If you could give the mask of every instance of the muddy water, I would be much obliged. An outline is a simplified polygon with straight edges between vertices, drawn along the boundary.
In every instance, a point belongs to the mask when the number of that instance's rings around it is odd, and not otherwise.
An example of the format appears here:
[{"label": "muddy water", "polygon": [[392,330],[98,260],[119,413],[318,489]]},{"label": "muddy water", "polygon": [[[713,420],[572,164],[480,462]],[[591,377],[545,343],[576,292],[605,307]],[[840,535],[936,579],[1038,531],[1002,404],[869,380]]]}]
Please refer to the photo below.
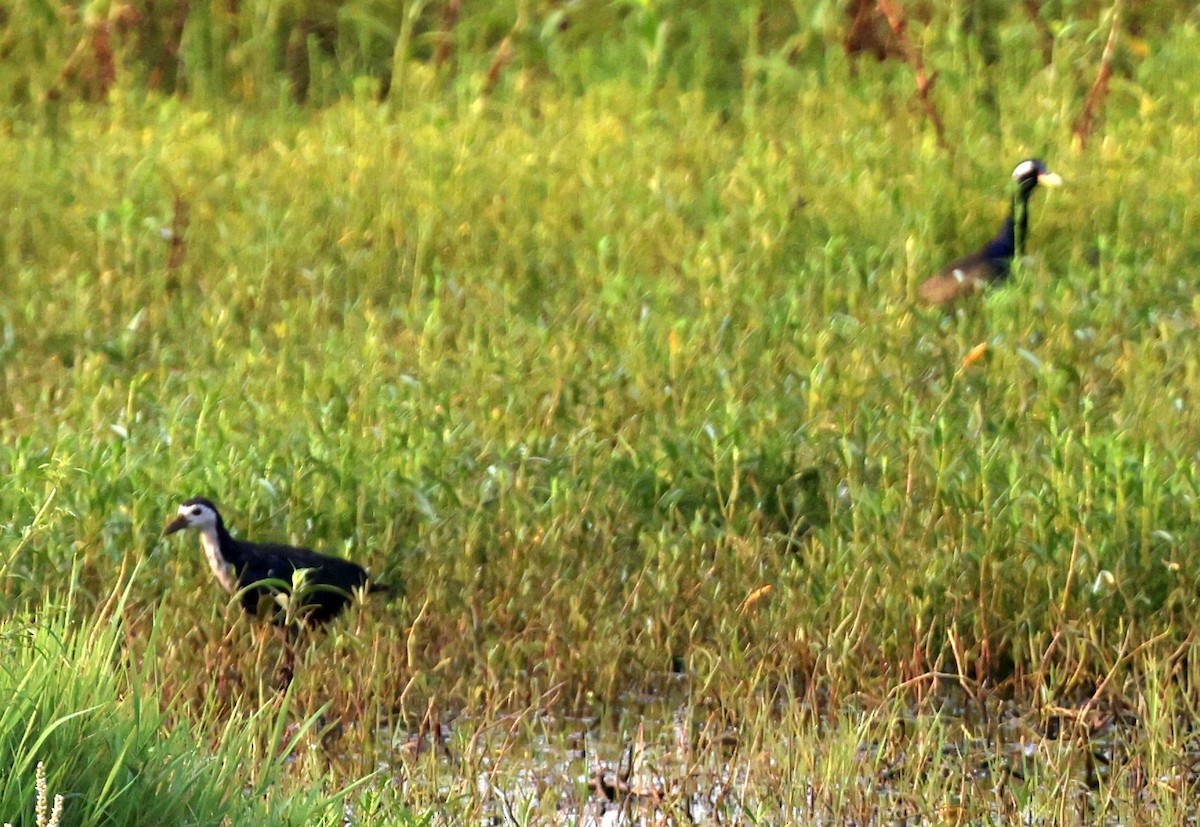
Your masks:
[{"label": "muddy water", "polygon": [[[469,716],[439,724],[437,733],[378,733],[401,758],[389,773],[417,813],[431,809],[440,814],[436,823],[504,825],[555,824],[600,827],[714,824],[1060,824],[1127,824],[1113,800],[1114,789],[1145,815],[1130,767],[1138,727],[1125,716],[1078,708],[1034,715],[1008,703],[995,703],[984,716],[952,697],[897,714],[849,710],[838,724],[794,725],[797,718],[812,722],[816,717],[803,709],[787,726],[788,710],[772,710],[768,721],[745,727],[686,698],[682,681],[671,692],[627,696],[603,715],[574,717],[532,712],[482,724]],[[1076,724],[1086,712],[1092,720]]]}]

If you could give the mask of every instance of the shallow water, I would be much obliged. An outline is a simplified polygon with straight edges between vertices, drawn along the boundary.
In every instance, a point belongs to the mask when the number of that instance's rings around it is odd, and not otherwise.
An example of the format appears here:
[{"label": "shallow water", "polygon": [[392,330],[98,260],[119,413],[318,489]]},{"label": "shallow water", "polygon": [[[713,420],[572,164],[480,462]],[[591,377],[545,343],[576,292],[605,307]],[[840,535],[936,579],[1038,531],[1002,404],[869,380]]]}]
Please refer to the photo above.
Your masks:
[{"label": "shallow water", "polygon": [[[378,732],[398,760],[385,768],[416,812],[433,808],[444,824],[462,824],[464,812],[476,824],[558,824],[576,827],[718,824],[1059,824],[1113,824],[1128,823],[1127,812],[1153,818],[1157,809],[1143,789],[1153,784],[1191,784],[1195,777],[1182,760],[1174,777],[1137,778],[1139,727],[1129,716],[1077,707],[1036,714],[1011,703],[995,702],[983,715],[951,694],[898,714],[848,710],[835,721],[819,721],[812,710],[774,709],[768,721],[740,728],[716,712],[687,698],[683,681],[664,694],[628,695],[602,715],[571,717],[540,711],[485,722],[466,716],[439,724],[437,733]],[[1086,728],[1075,727],[1072,716],[1095,713]]]}]

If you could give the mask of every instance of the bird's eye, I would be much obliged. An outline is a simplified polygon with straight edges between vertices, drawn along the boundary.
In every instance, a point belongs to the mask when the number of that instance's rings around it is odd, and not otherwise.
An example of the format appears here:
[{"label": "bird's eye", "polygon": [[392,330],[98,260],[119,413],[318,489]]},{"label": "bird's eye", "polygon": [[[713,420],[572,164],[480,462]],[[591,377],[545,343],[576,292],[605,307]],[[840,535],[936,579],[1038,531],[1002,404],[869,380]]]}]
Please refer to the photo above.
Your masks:
[{"label": "bird's eye", "polygon": [[202,508],[196,507],[191,512],[192,516],[200,516],[202,513]]}]

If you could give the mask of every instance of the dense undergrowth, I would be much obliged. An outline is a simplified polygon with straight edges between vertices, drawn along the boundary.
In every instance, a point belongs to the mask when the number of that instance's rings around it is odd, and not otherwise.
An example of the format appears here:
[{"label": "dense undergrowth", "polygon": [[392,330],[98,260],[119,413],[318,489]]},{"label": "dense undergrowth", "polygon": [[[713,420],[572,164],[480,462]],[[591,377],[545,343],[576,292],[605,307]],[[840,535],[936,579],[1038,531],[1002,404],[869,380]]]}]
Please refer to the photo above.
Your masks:
[{"label": "dense undergrowth", "polygon": [[[162,521],[188,496],[216,497],[237,534],[299,542],[352,557],[403,589],[389,602],[373,600],[304,648],[290,696],[296,721],[319,719],[326,759],[342,781],[374,768],[373,725],[420,728],[451,714],[490,716],[541,708],[592,714],[682,672],[695,708],[758,732],[787,699],[826,711],[887,705],[943,675],[972,695],[990,687],[1034,705],[1088,699],[1134,705],[1145,673],[1195,699],[1188,656],[1197,619],[1197,260],[1197,20],[1143,16],[1110,89],[1099,134],[1072,150],[1069,126],[1091,81],[1108,20],[1088,9],[1059,9],[1051,63],[1043,64],[1029,17],[999,13],[982,41],[937,17],[921,28],[951,146],[942,148],[912,95],[912,70],[901,61],[853,61],[826,41],[840,18],[822,3],[810,15],[754,4],[728,29],[670,4],[614,4],[563,29],[554,5],[464,18],[448,62],[438,65],[433,6],[366,27],[412,49],[383,48],[343,11],[332,51],[307,29],[301,106],[291,29],[276,20],[274,53],[251,36],[260,4],[241,4],[246,21],[188,19],[170,83],[111,9],[116,80],[99,95],[58,63],[97,18],[44,17],[42,54],[9,36],[3,78],[0,363],[0,593],[14,619],[72,591],[71,615],[85,619],[140,560],[120,612],[123,647],[154,666],[106,680],[151,686],[161,707],[205,726],[268,695],[283,644],[227,606],[191,543],[160,540]],[[1004,216],[1007,173],[1026,155],[1043,156],[1070,186],[1034,196],[1032,257],[1009,286],[949,316],[913,306],[914,285],[948,259],[985,241]],[[17,4],[8,22],[36,27],[36,6]],[[512,62],[495,64],[506,35]]]},{"label": "dense undergrowth", "polygon": [[211,705],[190,710],[164,705],[153,688],[157,664],[132,661],[120,620],[123,598],[120,582],[90,624],[76,622],[72,590],[63,593],[64,604],[45,602],[36,615],[23,613],[7,618],[2,640],[5,667],[0,672],[0,690],[6,700],[0,723],[0,754],[7,769],[0,790],[0,808],[8,818],[33,814],[39,827],[51,822],[51,809],[59,810],[61,824],[341,824],[339,805],[349,790],[311,788],[307,794],[274,795],[269,792],[295,747],[318,722],[312,718],[291,726],[286,695],[272,696],[261,706],[247,702],[219,717]]}]

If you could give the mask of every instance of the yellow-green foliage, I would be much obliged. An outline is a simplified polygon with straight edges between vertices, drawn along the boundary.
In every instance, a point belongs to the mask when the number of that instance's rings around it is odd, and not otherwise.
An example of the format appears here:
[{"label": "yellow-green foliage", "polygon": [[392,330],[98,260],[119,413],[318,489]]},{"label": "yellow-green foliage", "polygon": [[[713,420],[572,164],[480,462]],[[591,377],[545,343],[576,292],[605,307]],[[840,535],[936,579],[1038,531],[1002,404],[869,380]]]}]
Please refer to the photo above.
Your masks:
[{"label": "yellow-green foliage", "polygon": [[246,702],[218,717],[212,704],[188,709],[163,697],[153,662],[133,663],[122,645],[122,586],[118,582],[107,603],[89,623],[71,619],[79,614],[69,593],[61,605],[47,599],[36,615],[21,613],[6,617],[1,645],[5,667],[0,673],[0,689],[6,702],[0,714],[0,755],[6,769],[0,784],[0,812],[14,823],[51,827],[57,825],[203,824],[248,823],[281,825],[342,823],[338,805],[348,790],[311,788],[287,795],[270,791],[285,762],[316,721],[303,720],[285,733],[284,725],[289,722],[289,698],[277,695],[255,710]]},{"label": "yellow-green foliage", "polygon": [[[941,149],[913,97],[911,69],[897,61],[848,63],[830,34],[838,19],[828,8],[788,38],[753,40],[751,12],[732,30],[744,59],[715,64],[725,41],[670,4],[641,3],[618,14],[618,45],[536,39],[525,21],[518,60],[489,91],[485,74],[506,29],[469,28],[478,45],[457,74],[393,54],[389,97],[378,102],[378,78],[331,73],[322,108],[288,104],[287,74],[268,69],[226,90],[217,70],[194,96],[167,96],[129,79],[92,104],[70,96],[15,105],[0,127],[0,280],[0,590],[13,607],[55,594],[77,565],[81,600],[102,600],[116,572],[143,560],[125,608],[129,651],[155,660],[163,691],[185,704],[234,704],[271,683],[282,643],[229,610],[191,543],[159,541],[160,524],[186,496],[216,497],[237,535],[298,542],[355,558],[400,594],[370,601],[301,653],[292,691],[305,715],[331,704],[331,720],[428,724],[431,709],[592,708],[680,666],[697,699],[721,708],[787,695],[879,703],[907,679],[952,672],[976,688],[998,682],[1039,703],[1098,686],[1123,694],[1142,657],[1168,658],[1196,625],[1197,414],[1196,181],[1200,180],[1200,32],[1185,18],[1130,43],[1091,142],[1075,151],[1069,139],[1108,27],[1106,18],[1061,20],[1050,66],[1038,61],[1036,28],[1016,10],[995,25],[1001,61],[988,66],[959,28],[921,27],[951,150]],[[1027,155],[1043,156],[1069,187],[1033,197],[1031,252],[1010,285],[948,317],[913,306],[914,286],[948,260],[983,243],[1003,220],[1010,169]],[[333,761],[349,778],[374,765],[361,743]],[[692,61],[672,36],[683,29],[700,39]]]}]

